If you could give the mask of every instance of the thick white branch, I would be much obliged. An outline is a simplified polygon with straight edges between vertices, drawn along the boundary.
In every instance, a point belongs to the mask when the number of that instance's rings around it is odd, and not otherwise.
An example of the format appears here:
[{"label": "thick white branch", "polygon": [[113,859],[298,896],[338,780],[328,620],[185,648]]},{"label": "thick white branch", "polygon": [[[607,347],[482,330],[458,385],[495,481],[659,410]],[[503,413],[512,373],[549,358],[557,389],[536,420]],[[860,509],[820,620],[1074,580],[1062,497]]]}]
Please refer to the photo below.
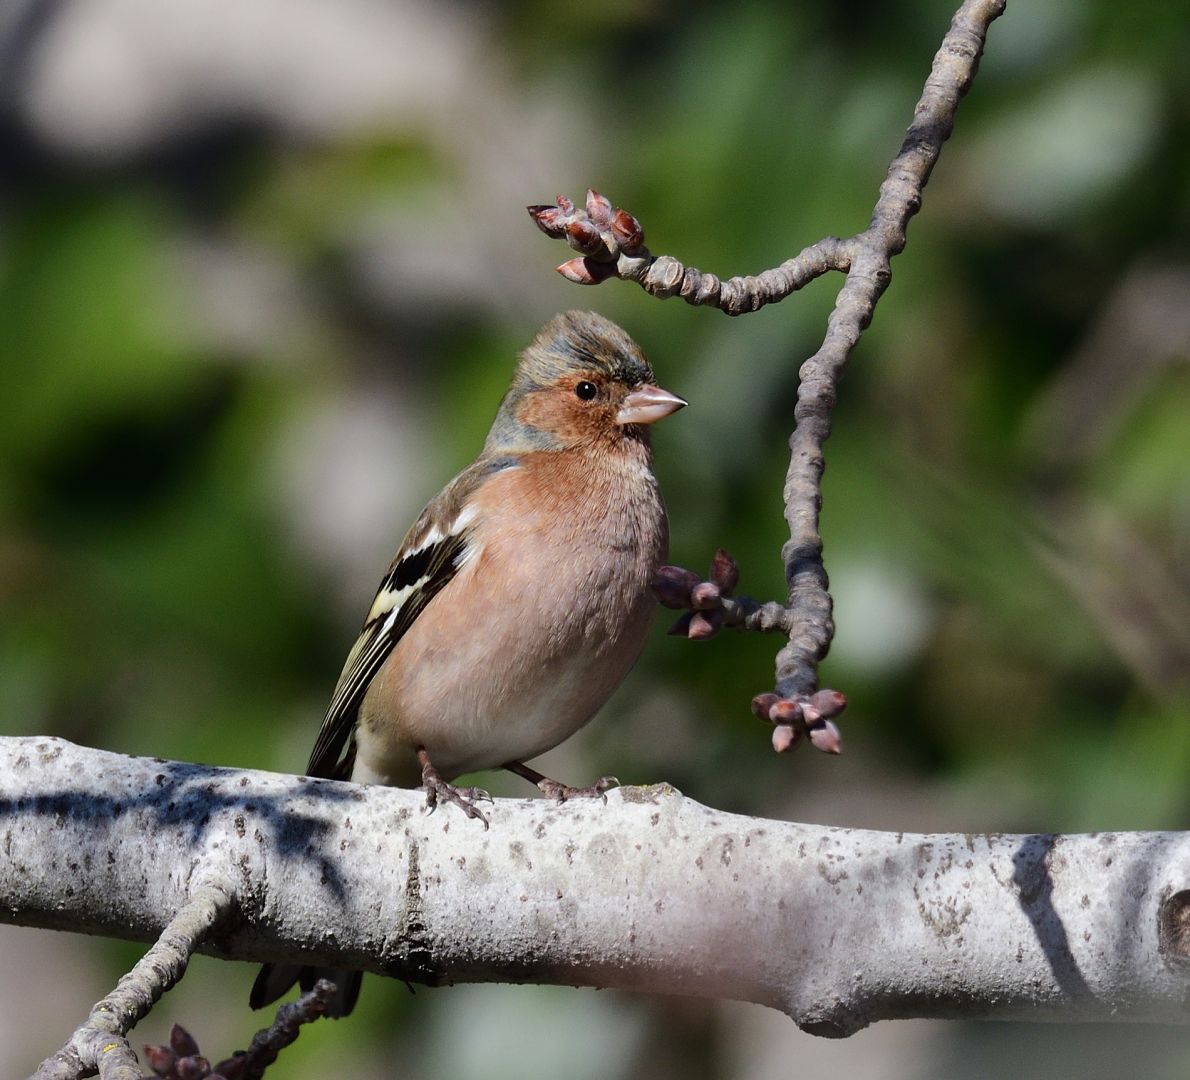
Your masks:
[{"label": "thick white branch", "polygon": [[1146,833],[1067,836],[915,835],[811,826],[730,815],[701,806],[665,785],[616,791],[603,803],[499,800],[487,831],[448,808],[427,816],[420,793],[116,755],[37,737],[0,739],[0,919],[23,924],[151,941],[199,885],[232,881],[238,910],[201,948],[245,961],[298,957],[425,982],[500,980],[617,987],[749,1000],[780,1008],[810,1032],[843,1036],[877,1019],[917,1016],[1186,1022],[1190,1011],[1190,833]]}]

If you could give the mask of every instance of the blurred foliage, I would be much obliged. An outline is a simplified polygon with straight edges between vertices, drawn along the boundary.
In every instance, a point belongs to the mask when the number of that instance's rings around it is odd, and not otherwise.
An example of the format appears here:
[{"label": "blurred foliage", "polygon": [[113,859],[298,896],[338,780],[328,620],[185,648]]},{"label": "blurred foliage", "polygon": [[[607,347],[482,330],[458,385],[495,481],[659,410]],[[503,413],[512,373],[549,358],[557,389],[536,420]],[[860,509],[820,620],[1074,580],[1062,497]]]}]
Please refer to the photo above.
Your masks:
[{"label": "blurred foliage", "polygon": [[[519,348],[554,309],[591,305],[624,323],[691,407],[657,430],[658,467],[671,509],[674,561],[701,568],[720,544],[738,556],[749,594],[781,596],[782,488],[798,364],[817,348],[839,279],[824,279],[781,305],[735,321],[614,282],[581,293],[551,272],[564,251],[536,234],[521,207],[594,184],[643,220],[651,248],[727,276],[772,266],[817,237],[862,229],[954,3],[587,5],[567,13],[531,0],[488,11],[354,1],[326,19],[389,20],[402,37],[375,43],[385,62],[433,72],[439,98],[358,103],[385,72],[364,44],[309,29],[310,8],[267,30],[263,58],[339,49],[335,78],[313,89],[333,119],[299,116],[302,85],[226,80],[238,26],[224,4],[195,16],[193,65],[160,62],[147,89],[110,63],[77,100],[53,82],[79,3],[7,18],[0,99],[0,732],[48,732],[124,752],[299,771],[370,590],[419,505],[477,451]],[[773,756],[747,702],[770,684],[776,641],[730,635],[701,646],[656,635],[629,682],[594,725],[550,758],[567,778],[667,779],[700,801],[744,812],[900,829],[1185,829],[1190,822],[1190,290],[1190,130],[1187,4],[1009,4],[878,310],[846,376],[828,454],[823,525],[839,629],[823,680],[848,692],[845,757]],[[371,978],[355,1018],[302,1037],[275,1076],[351,1075],[474,1075],[469,1051],[422,1045],[416,1032],[515,1031],[560,1007],[559,1037],[528,1059],[518,1039],[484,1063],[485,1075],[637,1076],[768,1076],[713,1006],[586,996],[581,1019],[551,990],[417,994]],[[180,991],[177,1016],[214,1048],[199,1015],[244,1044],[248,972],[201,960]],[[953,1029],[933,1057],[852,1061],[850,1075],[975,1076],[991,1029]],[[1185,1046],[1123,1032],[1069,1075],[1119,1075],[1147,1053],[1146,1076],[1186,1075]],[[168,120],[103,128],[138,89]],[[1056,1028],[1008,1035],[1022,1054],[1082,1038]],[[39,1054],[82,1015],[74,1006],[52,1023],[39,1016]],[[610,1058],[580,1051],[602,1023],[625,1049]],[[102,961],[114,974],[136,951],[110,943]],[[90,9],[119,26],[121,5],[109,0]],[[517,781],[487,777],[498,791],[525,793]]]}]

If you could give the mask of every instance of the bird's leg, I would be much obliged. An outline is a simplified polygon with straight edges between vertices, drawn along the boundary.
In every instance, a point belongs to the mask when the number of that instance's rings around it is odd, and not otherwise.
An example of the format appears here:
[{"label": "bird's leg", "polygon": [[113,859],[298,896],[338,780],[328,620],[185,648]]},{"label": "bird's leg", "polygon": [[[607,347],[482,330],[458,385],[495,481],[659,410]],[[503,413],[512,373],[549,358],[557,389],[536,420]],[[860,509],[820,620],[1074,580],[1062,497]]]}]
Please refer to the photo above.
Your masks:
[{"label": "bird's leg", "polygon": [[602,777],[592,785],[580,788],[569,786],[548,778],[539,772],[520,762],[511,762],[504,765],[505,769],[518,775],[537,786],[544,794],[561,802],[574,798],[602,798],[606,804],[606,792],[609,788],[620,785],[618,779],[613,776]]},{"label": "bird's leg", "polygon": [[426,803],[432,813],[441,802],[452,803],[457,806],[470,818],[482,820],[486,830],[489,825],[488,819],[474,803],[481,800],[494,801],[488,792],[476,787],[460,788],[444,780],[431,763],[425,747],[418,747],[417,752],[418,761],[421,767],[422,787],[427,792]]}]

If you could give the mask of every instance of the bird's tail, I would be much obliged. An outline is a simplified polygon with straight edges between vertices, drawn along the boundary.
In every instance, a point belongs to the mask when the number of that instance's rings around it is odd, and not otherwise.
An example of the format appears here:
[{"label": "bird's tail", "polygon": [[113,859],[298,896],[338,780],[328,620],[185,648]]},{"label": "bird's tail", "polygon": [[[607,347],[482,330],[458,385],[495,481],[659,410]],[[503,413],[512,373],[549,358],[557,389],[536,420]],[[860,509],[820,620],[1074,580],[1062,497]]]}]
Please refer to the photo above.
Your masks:
[{"label": "bird's tail", "polygon": [[262,1008],[284,995],[293,985],[298,984],[303,992],[311,990],[319,979],[326,979],[336,984],[336,992],[329,1001],[325,1016],[337,1019],[347,1016],[353,1009],[358,998],[363,976],[363,972],[320,968],[289,963],[264,964],[252,987],[249,1002],[253,1009]]}]

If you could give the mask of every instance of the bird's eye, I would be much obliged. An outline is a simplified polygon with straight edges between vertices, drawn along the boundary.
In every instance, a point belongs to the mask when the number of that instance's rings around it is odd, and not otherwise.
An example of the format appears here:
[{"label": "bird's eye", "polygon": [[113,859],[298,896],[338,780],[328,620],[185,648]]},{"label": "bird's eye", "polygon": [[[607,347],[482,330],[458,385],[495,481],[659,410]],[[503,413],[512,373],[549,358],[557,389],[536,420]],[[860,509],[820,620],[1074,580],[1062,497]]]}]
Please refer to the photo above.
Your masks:
[{"label": "bird's eye", "polygon": [[597,396],[598,390],[595,384],[589,381],[581,381],[576,385],[575,390],[576,395],[580,400],[587,401],[591,401]]}]

